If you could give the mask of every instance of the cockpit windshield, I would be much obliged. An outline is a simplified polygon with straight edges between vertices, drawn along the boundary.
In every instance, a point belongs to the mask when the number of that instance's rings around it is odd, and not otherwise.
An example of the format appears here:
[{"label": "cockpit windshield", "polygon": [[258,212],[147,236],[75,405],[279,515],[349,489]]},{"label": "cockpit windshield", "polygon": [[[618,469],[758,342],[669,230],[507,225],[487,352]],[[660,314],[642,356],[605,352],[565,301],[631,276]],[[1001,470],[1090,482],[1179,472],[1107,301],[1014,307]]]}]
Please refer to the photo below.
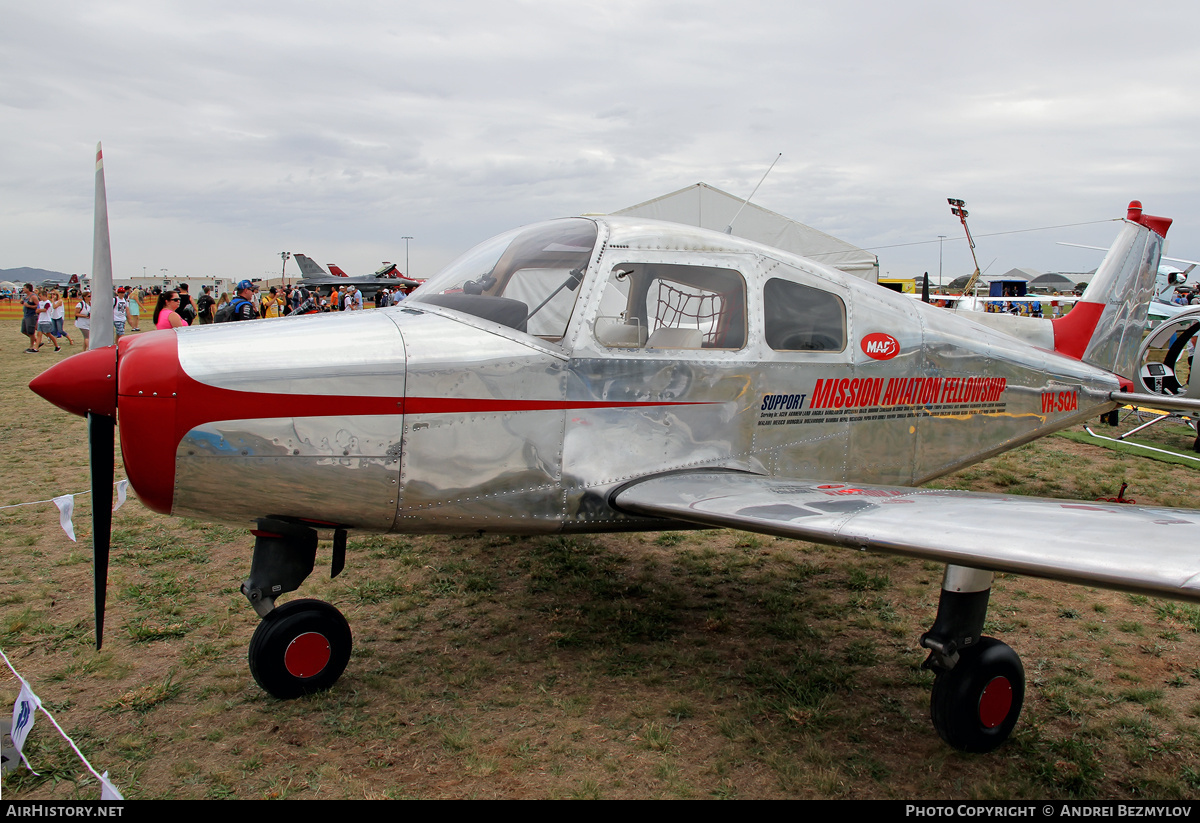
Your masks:
[{"label": "cockpit windshield", "polygon": [[422,303],[453,309],[552,341],[559,341],[564,335],[597,239],[596,223],[582,218],[570,218],[517,229],[480,244],[430,279],[405,302]]}]

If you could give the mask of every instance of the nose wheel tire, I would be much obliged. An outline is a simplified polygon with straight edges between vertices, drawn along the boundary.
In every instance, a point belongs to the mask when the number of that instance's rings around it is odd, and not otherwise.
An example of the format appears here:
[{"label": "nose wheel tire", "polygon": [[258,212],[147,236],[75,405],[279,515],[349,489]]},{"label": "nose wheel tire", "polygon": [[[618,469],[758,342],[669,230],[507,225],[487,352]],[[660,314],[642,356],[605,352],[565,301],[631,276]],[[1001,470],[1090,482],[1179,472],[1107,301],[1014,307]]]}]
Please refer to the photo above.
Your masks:
[{"label": "nose wheel tire", "polygon": [[311,599],[302,599],[288,602],[271,611],[260,623],[254,633],[249,646],[249,666],[254,679],[265,691],[280,699],[291,699],[330,688],[340,677],[348,663],[352,647],[352,636],[348,623],[340,612],[331,604]]},{"label": "nose wheel tire", "polygon": [[974,647],[960,651],[960,658],[954,669],[937,673],[931,696],[931,717],[936,730],[946,743],[964,752],[981,753],[992,751],[1009,737],[1020,715],[1025,691],[1025,676],[1019,656],[1007,644],[990,637],[982,637],[980,643]]}]

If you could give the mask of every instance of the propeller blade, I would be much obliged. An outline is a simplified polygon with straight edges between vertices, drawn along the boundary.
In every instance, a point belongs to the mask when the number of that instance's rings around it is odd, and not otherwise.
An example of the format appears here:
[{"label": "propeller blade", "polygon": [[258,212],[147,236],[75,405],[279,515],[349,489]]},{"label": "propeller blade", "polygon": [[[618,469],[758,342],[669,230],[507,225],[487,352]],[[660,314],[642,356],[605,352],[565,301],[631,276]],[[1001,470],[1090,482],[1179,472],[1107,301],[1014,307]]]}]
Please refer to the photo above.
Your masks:
[{"label": "propeller blade", "polygon": [[[115,450],[115,402],[111,414],[107,415],[89,409],[88,418],[93,508],[93,546],[96,646],[99,650],[102,644],[111,535]],[[95,192],[92,285],[92,348],[101,350],[114,345],[112,267],[102,146],[97,143],[95,159]],[[115,401],[115,381],[113,395]]]},{"label": "propeller blade", "polygon": [[93,512],[93,547],[96,648],[100,649],[102,645],[111,536],[115,452],[115,418],[89,411],[88,424]]},{"label": "propeller blade", "polygon": [[91,313],[91,348],[100,348],[111,346],[116,342],[113,324],[114,299],[111,254],[102,148],[98,142],[96,149],[93,257],[91,289],[93,294]]}]

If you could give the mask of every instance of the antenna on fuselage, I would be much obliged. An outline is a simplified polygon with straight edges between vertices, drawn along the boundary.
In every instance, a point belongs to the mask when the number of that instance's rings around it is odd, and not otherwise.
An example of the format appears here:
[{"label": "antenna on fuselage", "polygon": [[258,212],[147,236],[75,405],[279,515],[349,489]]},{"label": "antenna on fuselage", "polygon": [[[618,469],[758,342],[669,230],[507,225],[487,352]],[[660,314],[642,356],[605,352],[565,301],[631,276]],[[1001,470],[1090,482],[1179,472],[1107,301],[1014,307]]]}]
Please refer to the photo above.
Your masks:
[{"label": "antenna on fuselage", "polygon": [[764,174],[749,196],[735,214],[733,218],[725,230],[725,233],[731,235],[733,225],[745,207],[754,196],[760,186],[783,154],[780,152]]}]

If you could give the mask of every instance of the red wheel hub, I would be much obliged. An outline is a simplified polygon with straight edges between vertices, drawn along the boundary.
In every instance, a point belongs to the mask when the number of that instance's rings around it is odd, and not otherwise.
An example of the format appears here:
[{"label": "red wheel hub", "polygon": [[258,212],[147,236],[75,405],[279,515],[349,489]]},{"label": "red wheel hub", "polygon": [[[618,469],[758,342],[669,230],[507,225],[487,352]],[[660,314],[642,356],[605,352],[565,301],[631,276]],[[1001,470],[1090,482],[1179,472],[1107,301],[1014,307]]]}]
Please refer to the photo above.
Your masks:
[{"label": "red wheel hub", "polygon": [[284,656],[284,665],[289,674],[298,678],[307,678],[317,675],[325,668],[331,657],[331,647],[326,637],[316,632],[307,632],[293,639],[286,649]]},{"label": "red wheel hub", "polygon": [[979,700],[978,713],[981,724],[988,729],[995,728],[1003,723],[1008,716],[1013,702],[1013,692],[1012,685],[1006,677],[998,676],[993,679],[985,686]]}]

